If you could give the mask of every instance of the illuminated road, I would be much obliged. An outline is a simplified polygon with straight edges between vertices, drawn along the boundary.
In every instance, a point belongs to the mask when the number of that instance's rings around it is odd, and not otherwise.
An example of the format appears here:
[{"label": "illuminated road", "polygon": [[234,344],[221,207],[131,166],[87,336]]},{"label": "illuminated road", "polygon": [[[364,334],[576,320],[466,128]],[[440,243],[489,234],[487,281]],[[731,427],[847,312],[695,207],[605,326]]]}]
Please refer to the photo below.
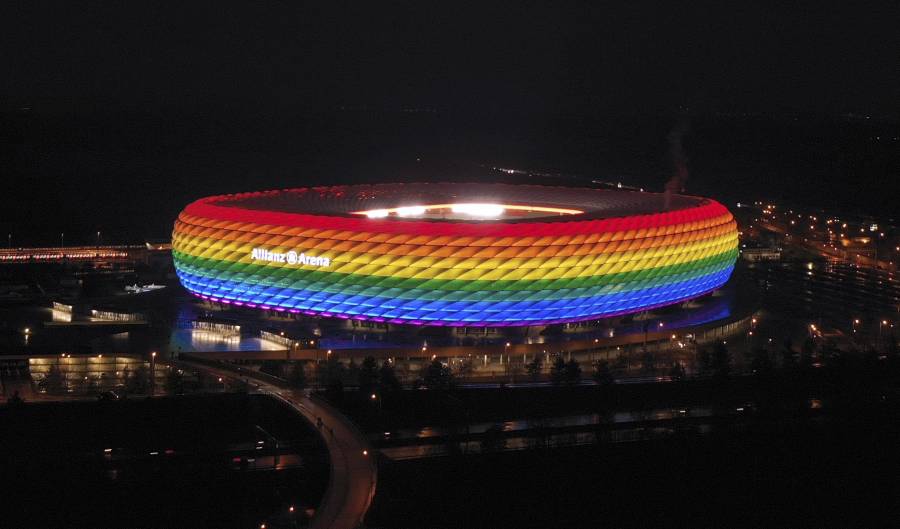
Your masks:
[{"label": "illuminated road", "polygon": [[[183,364],[221,377],[246,379],[262,393],[268,394],[290,406],[312,424],[318,430],[328,450],[331,467],[329,484],[322,501],[310,525],[311,528],[352,529],[360,526],[374,496],[377,482],[377,467],[373,452],[366,439],[347,418],[331,406],[319,399],[307,397],[302,391],[297,391],[257,378],[258,374],[244,369],[240,376],[234,372],[184,360]],[[323,422],[317,427],[319,418]]]}]

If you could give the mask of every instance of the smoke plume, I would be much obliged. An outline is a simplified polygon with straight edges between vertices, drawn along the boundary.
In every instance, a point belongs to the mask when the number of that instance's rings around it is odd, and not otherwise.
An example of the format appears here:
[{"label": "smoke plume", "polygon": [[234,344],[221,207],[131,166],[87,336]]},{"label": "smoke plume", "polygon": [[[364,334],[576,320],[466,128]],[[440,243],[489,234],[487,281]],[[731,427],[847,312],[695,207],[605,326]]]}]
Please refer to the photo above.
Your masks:
[{"label": "smoke plume", "polygon": [[683,148],[683,139],[690,127],[688,119],[682,118],[669,133],[667,137],[669,145],[669,152],[672,162],[674,171],[670,179],[666,182],[664,191],[665,211],[670,209],[672,195],[683,193],[684,189],[689,173],[687,165],[688,159]]}]

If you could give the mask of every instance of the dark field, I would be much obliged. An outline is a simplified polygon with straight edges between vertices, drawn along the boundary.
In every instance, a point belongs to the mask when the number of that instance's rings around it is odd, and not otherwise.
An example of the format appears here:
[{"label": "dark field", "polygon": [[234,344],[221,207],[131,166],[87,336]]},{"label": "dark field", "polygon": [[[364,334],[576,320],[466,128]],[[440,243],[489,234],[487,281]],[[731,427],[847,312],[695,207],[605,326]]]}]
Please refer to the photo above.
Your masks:
[{"label": "dark field", "polygon": [[661,527],[863,527],[892,526],[900,513],[897,444],[899,438],[896,423],[874,426],[864,419],[853,423],[757,426],[742,434],[649,442],[453,457],[385,464],[381,470],[379,492],[369,518],[374,526],[395,527]]},{"label": "dark field", "polygon": [[[900,397],[896,385],[897,359],[889,359],[843,358],[839,366],[775,373],[767,377],[737,377],[727,381],[711,379],[668,384],[615,386],[601,392],[597,387],[458,391],[451,397],[439,397],[435,392],[409,391],[384,402],[392,415],[383,427],[430,427],[452,432],[449,442],[467,438],[494,446],[481,455],[450,450],[450,456],[401,461],[382,458],[378,495],[368,520],[376,527],[545,527],[646,526],[867,527],[891,525],[900,511],[900,458],[895,447],[900,443]],[[464,420],[515,424],[572,413],[596,413],[601,417],[599,425],[552,430],[563,437],[571,436],[573,445],[548,449],[541,439],[548,431],[499,433],[501,439],[532,435],[537,441],[524,450],[503,451],[496,437],[465,433]],[[669,430],[664,439],[640,439],[575,446],[575,432],[607,432],[611,428],[628,428],[631,432],[661,428]],[[711,416],[698,419],[654,419],[651,410],[671,407],[710,410]],[[344,406],[376,432],[378,415],[353,402],[347,393]],[[616,425],[610,420],[619,411],[647,411],[636,423]],[[388,446],[412,442],[394,437],[376,444]],[[442,437],[421,440],[430,444],[448,442]]]},{"label": "dark field", "polygon": [[[87,402],[28,404],[16,408],[0,407],[0,428],[3,438],[0,455],[5,480],[4,527],[253,527],[274,513],[285,511],[289,505],[316,507],[328,481],[328,456],[312,431],[288,409],[266,397],[228,394],[215,396],[188,396],[147,400],[136,398],[118,402]],[[266,434],[278,438],[282,453],[299,453],[303,461],[299,467],[276,471],[241,471],[231,458],[238,457],[261,459],[275,449]],[[264,450],[254,451],[256,441],[267,438]]]}]

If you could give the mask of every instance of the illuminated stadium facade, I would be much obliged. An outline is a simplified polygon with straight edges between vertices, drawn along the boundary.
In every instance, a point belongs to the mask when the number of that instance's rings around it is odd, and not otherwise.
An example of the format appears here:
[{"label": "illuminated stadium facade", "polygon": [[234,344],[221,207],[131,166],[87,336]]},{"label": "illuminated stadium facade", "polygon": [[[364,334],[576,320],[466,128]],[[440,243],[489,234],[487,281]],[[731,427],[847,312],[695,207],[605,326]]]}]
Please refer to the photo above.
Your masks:
[{"label": "illuminated stadium facade", "polygon": [[688,300],[717,289],[729,279],[738,253],[736,224],[730,212],[715,200],[677,195],[667,199],[659,194],[618,190],[495,184],[427,184],[423,183],[317,187],[207,197],[188,205],[175,222],[172,254],[180,281],[190,292],[204,299],[241,306],[319,316],[358,319],[401,324],[453,326],[523,326],[582,321],[632,313]]}]

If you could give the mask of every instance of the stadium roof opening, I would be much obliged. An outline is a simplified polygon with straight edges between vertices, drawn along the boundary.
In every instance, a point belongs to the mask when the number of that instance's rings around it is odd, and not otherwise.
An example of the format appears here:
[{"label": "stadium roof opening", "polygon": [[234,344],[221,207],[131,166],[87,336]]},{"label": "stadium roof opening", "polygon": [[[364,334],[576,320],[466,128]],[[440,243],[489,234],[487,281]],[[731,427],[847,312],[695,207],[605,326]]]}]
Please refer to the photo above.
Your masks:
[{"label": "stadium roof opening", "polygon": [[408,218],[454,219],[461,220],[509,218],[524,217],[545,217],[551,214],[562,215],[574,215],[584,213],[582,210],[565,208],[538,206],[488,203],[464,203],[421,205],[369,210],[352,212],[356,215],[364,215],[370,218],[385,218],[389,217]]}]

